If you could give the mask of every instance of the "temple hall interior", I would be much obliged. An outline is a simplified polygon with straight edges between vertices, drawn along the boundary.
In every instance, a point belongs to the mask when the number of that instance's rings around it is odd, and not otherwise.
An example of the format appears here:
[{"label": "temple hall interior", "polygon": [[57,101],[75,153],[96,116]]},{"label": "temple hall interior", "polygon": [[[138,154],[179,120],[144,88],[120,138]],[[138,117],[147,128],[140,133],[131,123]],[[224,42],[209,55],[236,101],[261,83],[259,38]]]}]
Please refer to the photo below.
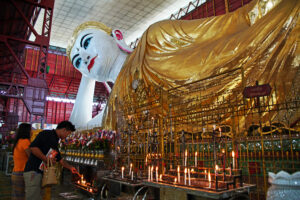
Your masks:
[{"label": "temple hall interior", "polygon": [[0,0],[0,200],[163,200],[299,200],[300,193],[300,0],[71,0]]}]

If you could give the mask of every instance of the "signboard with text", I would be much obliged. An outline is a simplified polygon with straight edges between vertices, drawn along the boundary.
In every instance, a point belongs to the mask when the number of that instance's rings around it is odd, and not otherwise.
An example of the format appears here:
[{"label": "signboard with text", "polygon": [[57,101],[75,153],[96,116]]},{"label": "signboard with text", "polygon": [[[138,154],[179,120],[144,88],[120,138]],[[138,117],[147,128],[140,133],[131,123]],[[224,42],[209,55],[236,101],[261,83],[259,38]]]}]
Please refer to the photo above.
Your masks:
[{"label": "signboard with text", "polygon": [[270,95],[272,89],[270,85],[269,84],[265,84],[263,85],[259,85],[247,87],[244,88],[243,93],[244,97],[246,98],[250,98],[257,97],[266,96]]}]

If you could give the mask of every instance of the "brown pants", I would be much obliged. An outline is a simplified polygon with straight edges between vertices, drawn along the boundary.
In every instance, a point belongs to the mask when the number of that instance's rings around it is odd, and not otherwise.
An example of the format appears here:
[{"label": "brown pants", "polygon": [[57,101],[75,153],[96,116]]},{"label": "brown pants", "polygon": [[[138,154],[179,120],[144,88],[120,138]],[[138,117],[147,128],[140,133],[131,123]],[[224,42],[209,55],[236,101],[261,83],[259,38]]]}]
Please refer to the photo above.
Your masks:
[{"label": "brown pants", "polygon": [[11,176],[12,188],[12,200],[24,200],[25,198],[25,187],[23,175],[23,172],[13,172]]},{"label": "brown pants", "polygon": [[30,171],[28,172],[24,172],[23,177],[24,175],[25,187],[25,194],[26,200],[42,200],[41,188],[42,174],[38,173],[34,171]]}]

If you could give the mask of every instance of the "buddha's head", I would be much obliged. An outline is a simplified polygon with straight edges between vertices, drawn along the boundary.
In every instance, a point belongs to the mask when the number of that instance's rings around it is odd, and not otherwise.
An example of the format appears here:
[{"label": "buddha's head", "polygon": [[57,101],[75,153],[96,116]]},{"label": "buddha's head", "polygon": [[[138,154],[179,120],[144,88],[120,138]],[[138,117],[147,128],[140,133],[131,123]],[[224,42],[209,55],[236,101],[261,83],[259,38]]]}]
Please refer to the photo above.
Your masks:
[{"label": "buddha's head", "polygon": [[74,31],[72,37],[69,42],[67,49],[67,55],[75,68],[81,72],[85,76],[101,82],[104,81],[108,81],[109,75],[115,62],[121,51],[131,52],[131,50],[125,43],[121,31],[117,30],[113,30],[102,23],[93,21],[89,21],[82,24],[77,27]]}]

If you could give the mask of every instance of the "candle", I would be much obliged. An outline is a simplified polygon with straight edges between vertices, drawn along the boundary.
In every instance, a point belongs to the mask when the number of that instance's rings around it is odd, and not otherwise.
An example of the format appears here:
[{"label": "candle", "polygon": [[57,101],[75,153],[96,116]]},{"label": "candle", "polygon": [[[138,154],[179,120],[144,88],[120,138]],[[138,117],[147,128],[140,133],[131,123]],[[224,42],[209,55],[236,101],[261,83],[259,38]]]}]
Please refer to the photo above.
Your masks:
[{"label": "candle", "polygon": [[219,127],[219,128],[220,138],[221,136],[221,127]]},{"label": "candle", "polygon": [[209,170],[208,174],[209,188],[211,188],[211,177],[210,172]]},{"label": "candle", "polygon": [[180,183],[180,167],[179,165],[177,169],[178,175],[178,183]]},{"label": "candle", "polygon": [[222,149],[223,157],[223,170],[225,173],[226,164],[225,155],[225,151],[226,150]]},{"label": "candle", "polygon": [[219,168],[217,164],[215,167],[215,170],[216,175],[217,177],[218,173]]},{"label": "candle", "polygon": [[132,167],[132,163],[130,163],[130,166],[129,175],[131,175]]},{"label": "candle", "polygon": [[195,153],[195,167],[197,167],[197,150]]},{"label": "candle", "polygon": [[213,130],[217,129],[216,128],[216,125],[213,125]]},{"label": "candle", "polygon": [[186,175],[187,177],[187,168],[185,168],[184,173],[184,185],[188,184],[187,183],[186,179],[187,179]]},{"label": "candle", "polygon": [[188,169],[188,184],[191,185],[190,173],[190,169]]},{"label": "candle", "polygon": [[207,170],[204,171],[205,175],[205,180],[206,178],[206,176]]},{"label": "candle", "polygon": [[150,178],[150,172],[151,174],[150,170],[150,166],[148,166],[148,181],[152,180]]},{"label": "candle", "polygon": [[158,166],[156,166],[156,182],[158,182]]},{"label": "candle", "polygon": [[177,180],[177,178],[174,179],[174,184],[176,184]]},{"label": "candle", "polygon": [[133,170],[131,173],[131,180],[133,180]]},{"label": "candle", "polygon": [[185,166],[187,166],[187,149],[185,152]]},{"label": "candle", "polygon": [[122,180],[124,177],[124,166],[122,166],[121,171],[122,175],[121,176]]},{"label": "candle", "polygon": [[151,170],[151,181],[153,181],[153,169],[154,167],[152,165]]},{"label": "candle", "polygon": [[162,181],[162,174],[160,174],[160,181]]},{"label": "candle", "polygon": [[233,169],[235,169],[235,153],[236,152],[232,151],[232,155],[233,163]]}]

